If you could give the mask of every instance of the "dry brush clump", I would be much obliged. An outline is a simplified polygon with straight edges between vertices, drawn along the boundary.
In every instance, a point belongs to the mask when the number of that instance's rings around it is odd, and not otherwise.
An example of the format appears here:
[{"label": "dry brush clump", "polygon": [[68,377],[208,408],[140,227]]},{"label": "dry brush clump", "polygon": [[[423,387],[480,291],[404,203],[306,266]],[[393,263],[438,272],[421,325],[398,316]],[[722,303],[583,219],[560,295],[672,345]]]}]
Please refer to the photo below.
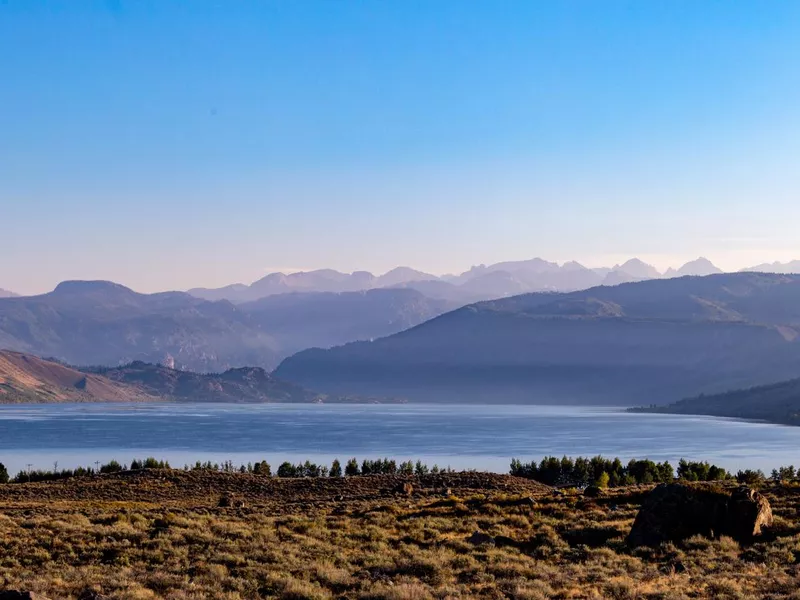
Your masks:
[{"label": "dry brush clump", "polygon": [[[404,600],[470,597],[527,599],[572,598],[642,599],[693,598],[800,598],[796,591],[800,576],[800,489],[789,483],[771,483],[762,490],[770,499],[776,517],[772,528],[757,542],[746,546],[726,537],[711,540],[700,536],[651,548],[630,549],[625,540],[648,487],[619,488],[592,499],[576,491],[558,492],[516,477],[474,474],[410,477],[361,477],[338,481],[282,480],[221,473],[173,473],[155,471],[134,476],[122,474],[47,483],[0,486],[0,589],[30,589],[53,599],[76,599],[88,589],[113,599],[332,599],[339,598]],[[405,494],[400,482],[411,482],[414,491]]]}]

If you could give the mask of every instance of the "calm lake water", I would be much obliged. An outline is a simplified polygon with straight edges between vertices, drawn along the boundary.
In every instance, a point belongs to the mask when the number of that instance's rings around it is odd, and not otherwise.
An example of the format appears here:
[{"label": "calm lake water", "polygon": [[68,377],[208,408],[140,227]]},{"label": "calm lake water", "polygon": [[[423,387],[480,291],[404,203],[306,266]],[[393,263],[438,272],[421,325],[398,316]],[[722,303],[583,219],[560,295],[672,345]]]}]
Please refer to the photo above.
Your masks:
[{"label": "calm lake water", "polygon": [[619,456],[624,459],[649,457],[654,460],[703,459],[731,469],[748,468],[770,469],[784,464],[800,464],[800,428],[704,417],[634,414],[615,408],[556,407],[545,406],[359,405],[80,404],[76,405],[0,405],[0,461],[13,473],[26,468],[52,468],[56,460],[60,469],[114,459],[124,462],[153,455],[178,467],[196,460],[233,461],[237,464],[265,459],[274,466],[285,460],[329,462],[334,458],[373,458],[387,456],[400,460],[421,458],[430,464],[506,472],[512,456],[528,460],[550,454]]}]

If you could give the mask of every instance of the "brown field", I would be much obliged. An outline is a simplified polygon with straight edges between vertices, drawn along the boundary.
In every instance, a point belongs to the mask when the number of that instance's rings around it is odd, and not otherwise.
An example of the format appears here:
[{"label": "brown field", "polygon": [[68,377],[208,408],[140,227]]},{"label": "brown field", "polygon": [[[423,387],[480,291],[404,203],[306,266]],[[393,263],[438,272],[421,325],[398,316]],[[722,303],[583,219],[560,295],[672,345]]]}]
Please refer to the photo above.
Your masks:
[{"label": "brown field", "polygon": [[[800,522],[800,487],[771,484],[764,489],[776,513],[775,525],[761,541],[745,547],[726,537],[715,541],[698,537],[656,549],[628,550],[624,541],[647,488],[621,488],[593,500],[575,492],[557,492],[528,481],[506,476],[466,473],[417,477],[379,476],[339,479],[279,479],[256,475],[173,471],[146,471],[48,483],[0,485],[0,589],[32,590],[53,599],[74,599],[88,589],[119,599],[259,598],[310,599],[347,598],[405,600],[472,597],[535,600],[553,598],[668,599],[695,598],[745,599],[754,598],[800,598]],[[466,540],[477,530],[501,537],[497,545],[474,545]],[[414,491],[403,490],[403,483],[411,483]]]}]

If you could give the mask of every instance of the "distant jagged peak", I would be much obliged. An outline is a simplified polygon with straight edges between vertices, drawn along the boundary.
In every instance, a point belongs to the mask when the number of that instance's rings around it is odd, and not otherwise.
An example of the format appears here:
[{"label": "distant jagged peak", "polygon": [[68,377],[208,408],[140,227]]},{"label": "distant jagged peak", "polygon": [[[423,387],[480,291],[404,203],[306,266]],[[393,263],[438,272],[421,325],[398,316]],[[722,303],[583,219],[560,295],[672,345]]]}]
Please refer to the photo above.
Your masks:
[{"label": "distant jagged peak", "polygon": [[0,288],[0,298],[5,298],[20,297],[16,294],[10,291]]},{"label": "distant jagged peak", "polygon": [[612,272],[622,273],[628,276],[631,281],[638,280],[661,278],[661,273],[655,267],[639,259],[634,257],[622,264],[618,264],[613,267]]},{"label": "distant jagged peak", "polygon": [[482,264],[473,266],[467,271],[461,274],[458,278],[461,282],[495,272],[520,273],[524,273],[528,275],[552,273],[557,272],[562,268],[557,263],[545,260],[536,256],[535,258],[515,261],[504,261],[488,265]]},{"label": "distant jagged peak", "polygon": [[711,261],[704,257],[700,257],[696,259],[688,262],[676,270],[670,269],[664,276],[668,276],[672,273],[676,276],[703,276],[722,273],[723,271],[714,265]]}]

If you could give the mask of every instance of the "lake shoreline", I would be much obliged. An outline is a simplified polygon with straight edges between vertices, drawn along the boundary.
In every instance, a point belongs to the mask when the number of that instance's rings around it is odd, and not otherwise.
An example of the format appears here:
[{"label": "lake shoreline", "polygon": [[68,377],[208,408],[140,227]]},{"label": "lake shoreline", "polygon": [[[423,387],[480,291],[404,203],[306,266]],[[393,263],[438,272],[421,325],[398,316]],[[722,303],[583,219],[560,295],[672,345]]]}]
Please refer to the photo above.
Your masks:
[{"label": "lake shoreline", "polygon": [[265,460],[274,465],[284,461],[330,464],[333,459],[393,457],[400,461],[414,458],[445,468],[506,472],[513,457],[526,462],[546,456],[617,456],[624,460],[647,458],[655,461],[708,460],[730,470],[769,468],[795,461],[795,450],[800,444],[800,428],[723,418],[681,415],[628,413],[624,407],[571,407],[547,405],[387,404],[233,404],[173,403],[105,403],[0,405],[0,461],[12,470],[23,470],[29,462],[37,469],[50,469],[57,460],[61,468],[75,468],[113,459],[122,463],[153,456],[179,466],[201,460],[221,463],[230,460],[238,464]]}]

